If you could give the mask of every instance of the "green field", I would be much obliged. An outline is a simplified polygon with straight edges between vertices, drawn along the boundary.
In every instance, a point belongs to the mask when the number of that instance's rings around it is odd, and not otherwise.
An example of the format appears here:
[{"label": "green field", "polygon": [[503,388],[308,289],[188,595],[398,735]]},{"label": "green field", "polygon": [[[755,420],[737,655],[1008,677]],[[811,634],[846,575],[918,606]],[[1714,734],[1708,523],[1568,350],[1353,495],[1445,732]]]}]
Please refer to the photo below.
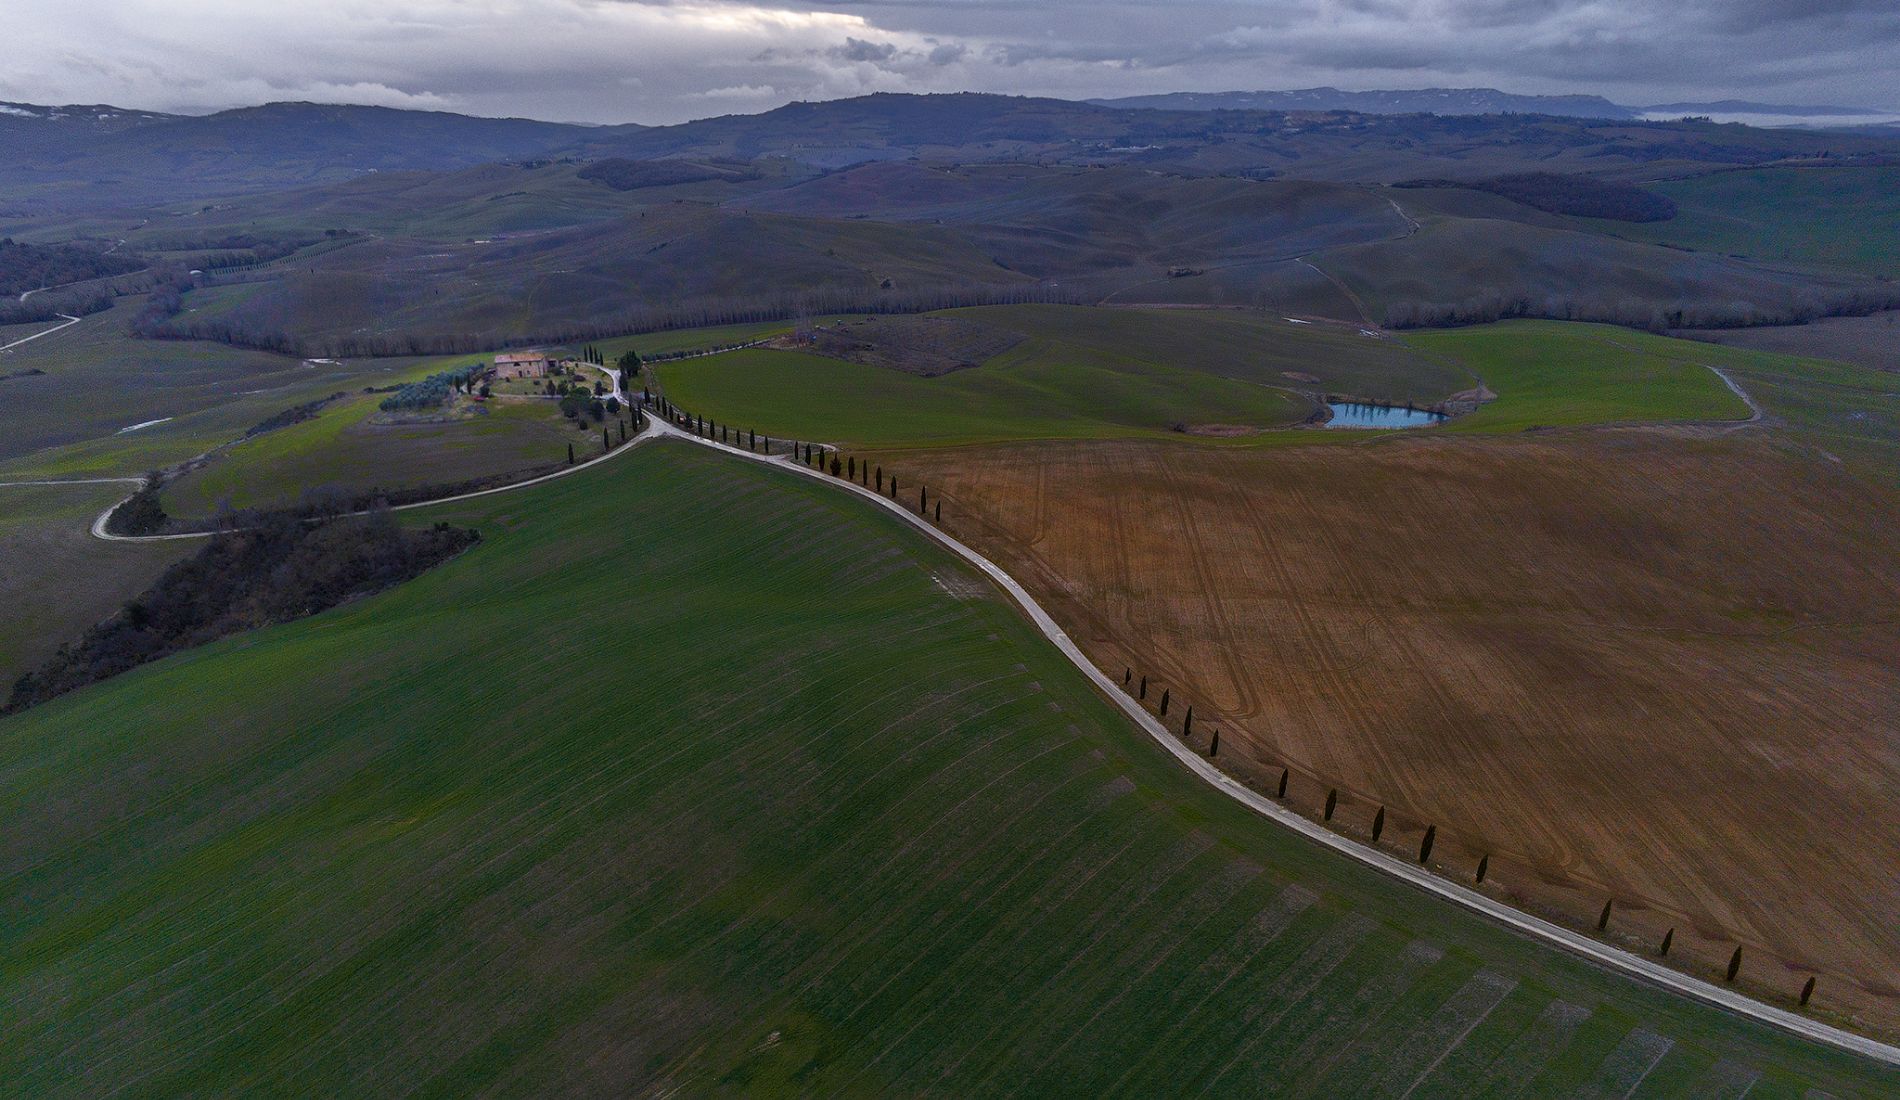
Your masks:
[{"label": "green field", "polygon": [[1471,383],[1461,370],[1345,328],[1294,325],[1274,317],[1230,311],[1097,309],[1059,306],[1007,306],[948,311],[947,315],[1023,334],[1023,342],[978,367],[930,378],[810,354],[754,350],[656,367],[669,397],[684,408],[775,435],[872,445],[948,444],[1018,439],[1172,435],[1172,425],[1268,428],[1296,424],[1316,408],[1305,392],[1330,389],[1398,399],[1436,400]]},{"label": "green field", "polygon": [[436,423],[388,424],[375,422],[381,395],[359,395],[329,406],[312,419],[253,437],[226,450],[213,462],[166,487],[164,505],[172,516],[195,518],[210,515],[226,504],[239,509],[287,503],[305,489],[332,487],[353,491],[402,488],[458,482],[563,462],[570,442],[583,457],[599,451],[599,430],[580,431],[550,401],[490,402],[485,415]]},{"label": "green field", "polygon": [[1818,264],[1874,275],[1900,275],[1900,167],[1757,169],[1719,173],[1651,185],[1678,203],[1678,216],[1667,221],[1617,228],[1619,233],[1648,241],[1674,244],[1766,261]]},{"label": "green field", "polygon": [[9,690],[16,678],[48,657],[61,644],[76,640],[85,628],[115,612],[123,603],[148,587],[165,566],[192,549],[180,543],[138,544],[116,543],[91,538],[88,526],[99,512],[125,496],[134,486],[115,484],[65,486],[0,486],[0,606],[7,610],[0,618],[0,698]]},{"label": "green field", "polygon": [[[1500,397],[1445,430],[1490,432],[1609,423],[1744,419],[1750,411],[1704,364],[1739,368],[1755,363],[1744,353],[1696,342],[1656,337],[1610,326],[1517,320],[1462,329],[1406,333],[1402,339],[1370,339],[1334,326],[1296,326],[1255,313],[1035,306],[950,311],[956,315],[1031,333],[1022,344],[980,367],[929,379],[808,354],[757,350],[656,367],[669,397],[686,410],[776,435],[865,445],[902,446],[1038,438],[1181,437],[1165,428],[1174,422],[1286,428],[1314,407],[1302,390],[1431,403],[1482,380]],[[1336,437],[1304,432],[1253,437],[1273,442]]]},{"label": "green field", "polygon": [[1519,431],[1530,428],[1638,421],[1744,420],[1750,414],[1748,407],[1703,364],[1724,365],[1740,357],[1713,345],[1648,336],[1609,326],[1540,321],[1511,321],[1467,328],[1407,334],[1406,341],[1420,350],[1462,362],[1499,396],[1478,411],[1448,423],[1448,430],[1483,432]]},{"label": "green field", "polygon": [[[0,388],[0,461],[17,460],[35,451],[89,441],[104,441],[116,449],[150,446],[148,441],[188,434],[192,419],[220,409],[235,409],[239,429],[311,394],[364,385],[362,377],[380,364],[307,364],[295,358],[199,342],[134,340],[124,330],[143,300],[133,297],[66,330],[0,355],[0,373],[39,369],[44,375],[9,379]],[[171,417],[172,421],[115,438],[115,433],[134,424]]]},{"label": "green field", "polygon": [[1257,818],[1185,773],[1124,719],[968,569],[887,514],[830,487],[671,443],[534,490],[419,514],[479,526],[483,544],[416,582],[302,622],[214,643],[0,723],[0,1080],[19,1095],[494,1093],[1123,1094],[1279,1092],[1310,1095],[1668,1095],[1753,1086],[1752,1097],[1892,1094],[1900,1076],[1694,1006],[1530,944],[1337,858]]}]

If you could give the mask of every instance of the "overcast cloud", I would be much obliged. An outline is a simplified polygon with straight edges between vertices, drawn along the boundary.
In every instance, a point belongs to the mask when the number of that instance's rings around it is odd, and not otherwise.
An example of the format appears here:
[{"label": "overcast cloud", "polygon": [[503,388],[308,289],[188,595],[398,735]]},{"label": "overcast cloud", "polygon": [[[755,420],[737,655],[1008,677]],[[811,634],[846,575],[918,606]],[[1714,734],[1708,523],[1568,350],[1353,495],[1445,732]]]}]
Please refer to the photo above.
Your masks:
[{"label": "overcast cloud", "polygon": [[1355,89],[1487,85],[1524,93],[1594,92],[1625,103],[1734,98],[1900,109],[1900,1],[1887,0],[1196,0],[1008,2],[1004,0],[842,0],[817,7],[772,2],[621,0],[3,0],[7,52],[0,70],[0,100],[46,103],[104,102],[157,110],[203,110],[289,99],[378,104],[578,121],[662,123],[878,91],[988,91],[1078,98],[1169,91],[1282,89],[1326,84]]}]

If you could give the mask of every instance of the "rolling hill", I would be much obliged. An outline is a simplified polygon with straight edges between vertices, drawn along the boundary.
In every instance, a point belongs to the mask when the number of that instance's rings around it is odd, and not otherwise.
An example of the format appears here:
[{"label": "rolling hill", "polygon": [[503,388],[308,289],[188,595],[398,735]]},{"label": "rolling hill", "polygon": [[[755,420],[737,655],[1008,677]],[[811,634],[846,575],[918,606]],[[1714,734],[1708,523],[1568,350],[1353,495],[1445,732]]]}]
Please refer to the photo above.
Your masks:
[{"label": "rolling hill", "polygon": [[1613,977],[1339,861],[1201,784],[1134,729],[972,572],[888,514],[827,487],[676,444],[648,447],[522,498],[497,498],[428,515],[481,528],[480,546],[409,585],[300,622],[213,644],[0,721],[0,995],[10,1007],[0,1062],[9,1085],[36,1095],[258,1091],[357,1093],[394,1080],[441,1093],[1150,1094],[1194,1089],[1439,1096],[1730,1089],[1868,1095],[1896,1088],[1894,1073]]}]

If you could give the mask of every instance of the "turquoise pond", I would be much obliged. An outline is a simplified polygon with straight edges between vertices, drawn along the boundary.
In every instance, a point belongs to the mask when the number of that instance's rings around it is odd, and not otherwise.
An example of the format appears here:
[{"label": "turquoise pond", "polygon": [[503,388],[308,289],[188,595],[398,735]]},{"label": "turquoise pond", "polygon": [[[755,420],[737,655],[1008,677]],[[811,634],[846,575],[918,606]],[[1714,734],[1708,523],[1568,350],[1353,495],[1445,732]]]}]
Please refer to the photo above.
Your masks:
[{"label": "turquoise pond", "polygon": [[1444,414],[1423,410],[1350,402],[1328,404],[1332,414],[1325,426],[1331,428],[1406,428],[1426,426],[1441,422],[1447,418]]}]

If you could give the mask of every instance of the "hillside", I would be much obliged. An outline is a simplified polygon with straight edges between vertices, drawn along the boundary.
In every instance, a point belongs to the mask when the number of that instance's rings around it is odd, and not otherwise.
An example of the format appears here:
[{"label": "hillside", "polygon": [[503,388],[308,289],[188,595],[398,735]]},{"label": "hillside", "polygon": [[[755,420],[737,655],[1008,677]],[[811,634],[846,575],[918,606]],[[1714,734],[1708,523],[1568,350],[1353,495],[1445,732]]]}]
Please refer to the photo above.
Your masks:
[{"label": "hillside", "polygon": [[0,995],[10,1007],[0,1066],[11,1086],[36,1095],[266,1091],[356,1094],[393,1080],[444,1093],[1127,1094],[1200,1088],[1321,1095],[1603,1091],[1721,1089],[1868,1095],[1900,1086],[1892,1072],[1793,1041],[1550,953],[1335,859],[1198,783],[1136,731],[976,576],[886,514],[825,487],[672,444],[644,449],[542,491],[429,515],[481,529],[482,545],[410,585],[321,615],[170,659],[0,723]]},{"label": "hillside", "polygon": [[[0,139],[32,155],[0,159],[0,189],[55,205],[164,201],[291,186],[392,170],[441,169],[539,155],[587,136],[593,128],[523,119],[497,119],[389,108],[305,103],[276,103],[195,116],[122,111],[115,108],[43,108],[19,106],[0,113]],[[74,182],[91,185],[83,195],[68,194]]]}]

